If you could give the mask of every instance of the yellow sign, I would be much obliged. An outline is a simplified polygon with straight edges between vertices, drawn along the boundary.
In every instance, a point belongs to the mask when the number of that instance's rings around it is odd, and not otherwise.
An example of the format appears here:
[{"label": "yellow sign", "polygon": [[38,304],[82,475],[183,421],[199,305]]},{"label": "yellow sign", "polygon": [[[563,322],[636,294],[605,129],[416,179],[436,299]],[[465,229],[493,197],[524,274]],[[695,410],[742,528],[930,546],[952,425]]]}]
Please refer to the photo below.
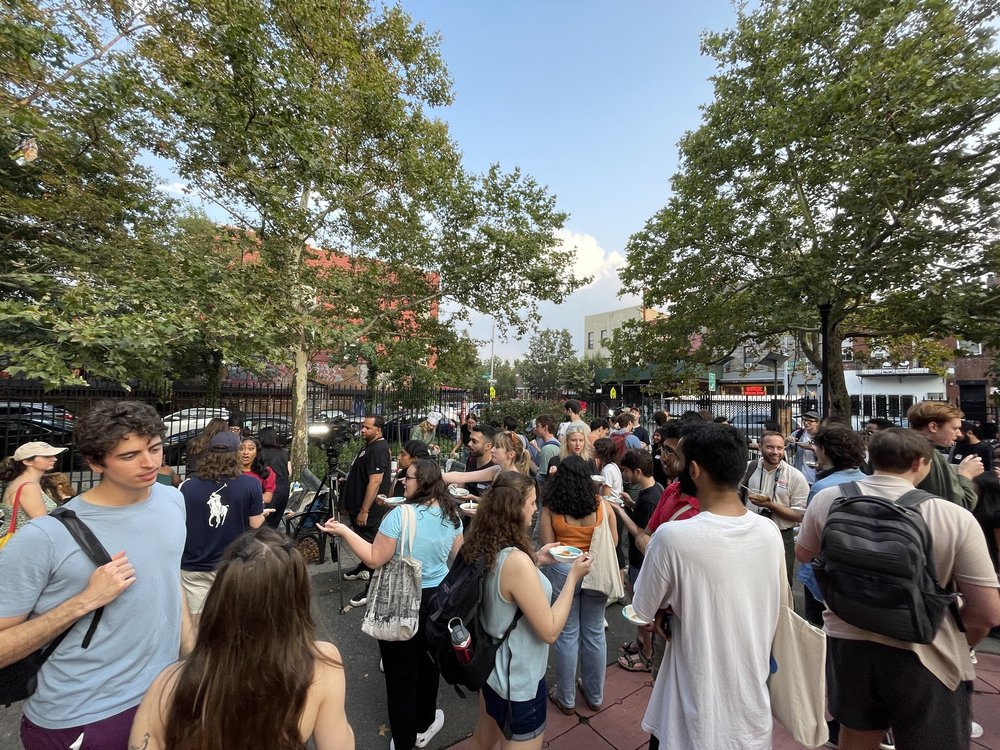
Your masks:
[{"label": "yellow sign", "polygon": [[495,387],[491,385],[489,391],[489,398],[492,400],[496,398],[496,392]]},{"label": "yellow sign", "polygon": [[614,400],[617,398],[617,393],[616,388],[612,386],[609,394],[611,399]]}]

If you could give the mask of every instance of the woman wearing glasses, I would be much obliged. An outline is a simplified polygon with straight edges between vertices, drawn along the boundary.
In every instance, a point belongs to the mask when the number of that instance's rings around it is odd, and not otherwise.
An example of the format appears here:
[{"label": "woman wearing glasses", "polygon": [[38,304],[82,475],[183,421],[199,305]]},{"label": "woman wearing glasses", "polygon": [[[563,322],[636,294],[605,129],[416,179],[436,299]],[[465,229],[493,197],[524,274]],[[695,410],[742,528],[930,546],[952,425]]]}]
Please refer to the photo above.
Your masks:
[{"label": "woman wearing glasses", "polygon": [[[414,747],[424,748],[443,725],[445,715],[436,706],[440,671],[429,656],[424,627],[430,598],[447,573],[450,564],[463,542],[462,527],[456,505],[443,481],[439,467],[433,460],[419,459],[411,463],[404,476],[404,498],[414,508],[417,527],[411,555],[421,562],[421,578],[422,596],[417,633],[408,641],[378,641],[385,676],[389,722],[392,735],[390,750],[409,750]],[[322,528],[328,533],[343,537],[361,563],[373,569],[379,569],[396,554],[401,535],[403,511],[398,506],[386,514],[372,543],[367,542],[348,526],[331,518]]]}]

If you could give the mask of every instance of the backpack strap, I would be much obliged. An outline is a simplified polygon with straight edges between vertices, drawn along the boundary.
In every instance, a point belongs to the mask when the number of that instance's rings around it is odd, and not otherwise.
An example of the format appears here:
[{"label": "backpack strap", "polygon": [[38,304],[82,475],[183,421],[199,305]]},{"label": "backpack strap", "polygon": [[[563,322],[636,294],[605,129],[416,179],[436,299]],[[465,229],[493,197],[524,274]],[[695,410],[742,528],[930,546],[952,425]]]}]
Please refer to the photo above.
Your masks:
[{"label": "backpack strap", "polygon": [[[63,507],[55,510],[49,515],[60,521],[92,562],[99,567],[111,562],[111,557],[100,541],[83,521],[79,519],[73,510]],[[93,618],[82,642],[82,648],[88,648],[104,611],[103,606],[94,611]],[[66,629],[43,653],[46,659],[70,630]]]},{"label": "backpack strap", "polygon": [[838,490],[841,494],[842,497],[848,497],[857,496],[863,494],[860,487],[856,481],[849,482],[838,485]]},{"label": "backpack strap", "polygon": [[916,508],[923,502],[936,496],[924,490],[916,488],[907,492],[896,500],[897,505],[912,509]]}]

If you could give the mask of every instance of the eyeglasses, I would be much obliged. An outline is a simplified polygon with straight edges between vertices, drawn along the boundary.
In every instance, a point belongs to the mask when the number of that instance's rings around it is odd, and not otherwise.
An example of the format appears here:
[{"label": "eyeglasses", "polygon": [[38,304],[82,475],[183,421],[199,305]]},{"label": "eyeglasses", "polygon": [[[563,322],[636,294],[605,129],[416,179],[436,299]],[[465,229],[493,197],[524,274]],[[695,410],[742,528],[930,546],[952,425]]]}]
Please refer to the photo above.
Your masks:
[{"label": "eyeglasses", "polygon": [[404,476],[404,480],[416,480],[416,476],[406,475]]},{"label": "eyeglasses", "polygon": [[676,450],[665,444],[661,444],[661,453],[665,453],[669,455],[677,455]]}]

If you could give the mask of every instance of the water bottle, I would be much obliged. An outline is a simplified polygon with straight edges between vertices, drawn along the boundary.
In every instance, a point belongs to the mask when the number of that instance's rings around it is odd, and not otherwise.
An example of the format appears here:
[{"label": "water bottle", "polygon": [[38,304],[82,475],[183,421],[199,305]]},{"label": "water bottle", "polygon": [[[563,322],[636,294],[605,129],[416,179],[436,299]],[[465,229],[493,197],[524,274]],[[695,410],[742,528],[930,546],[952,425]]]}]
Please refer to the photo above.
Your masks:
[{"label": "water bottle", "polygon": [[471,636],[464,624],[461,618],[455,617],[448,622],[448,626],[451,636],[451,644],[457,660],[459,664],[466,665],[470,663],[473,655],[471,644]]}]

